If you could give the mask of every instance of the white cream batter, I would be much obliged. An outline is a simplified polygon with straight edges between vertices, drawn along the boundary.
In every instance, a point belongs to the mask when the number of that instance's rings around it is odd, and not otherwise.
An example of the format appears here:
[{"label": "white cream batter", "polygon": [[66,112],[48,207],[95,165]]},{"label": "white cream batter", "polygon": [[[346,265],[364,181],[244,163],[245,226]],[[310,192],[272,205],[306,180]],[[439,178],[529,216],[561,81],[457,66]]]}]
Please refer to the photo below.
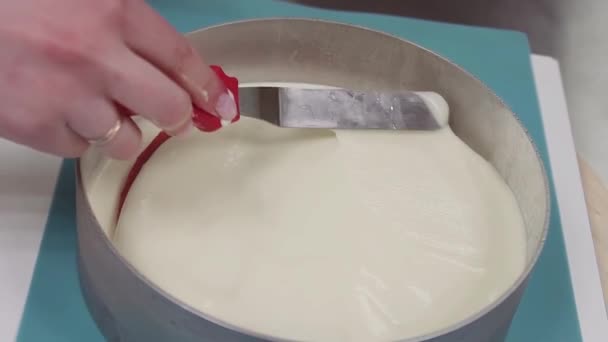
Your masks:
[{"label": "white cream batter", "polygon": [[446,327],[472,315],[504,293],[523,271],[526,256],[524,226],[515,198],[494,169],[446,128],[435,132],[327,131],[281,129],[257,120],[246,118],[213,134],[197,134],[185,140],[172,139],[159,148],[134,182],[113,238],[118,249],[143,274],[173,296],[215,318],[257,333],[294,340],[317,341],[388,341],[423,335]]}]

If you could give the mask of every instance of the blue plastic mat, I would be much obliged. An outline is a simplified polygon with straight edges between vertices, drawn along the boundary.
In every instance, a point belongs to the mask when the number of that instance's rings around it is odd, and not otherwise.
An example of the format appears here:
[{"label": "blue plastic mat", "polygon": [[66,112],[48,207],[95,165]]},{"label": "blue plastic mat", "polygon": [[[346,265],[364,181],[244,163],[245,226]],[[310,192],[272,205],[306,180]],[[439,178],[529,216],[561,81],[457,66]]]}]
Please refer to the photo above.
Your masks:
[{"label": "blue plastic mat", "polygon": [[[545,164],[549,165],[546,144],[534,85],[527,39],[520,33],[447,24],[387,16],[321,10],[270,0],[240,0],[222,1],[200,0],[151,0],[151,4],[183,33],[202,27],[236,20],[266,17],[300,17],[317,18],[356,24],[398,35],[430,49],[450,59],[478,77],[494,90],[517,113],[537,144]],[[76,267],[75,205],[73,161],[65,161],[62,167],[19,332],[17,342],[88,342],[103,341],[83,302],[78,283]],[[550,231],[544,252],[533,275],[511,329],[507,342],[582,342],[574,301],[563,238],[554,191],[552,186],[552,210]]]}]

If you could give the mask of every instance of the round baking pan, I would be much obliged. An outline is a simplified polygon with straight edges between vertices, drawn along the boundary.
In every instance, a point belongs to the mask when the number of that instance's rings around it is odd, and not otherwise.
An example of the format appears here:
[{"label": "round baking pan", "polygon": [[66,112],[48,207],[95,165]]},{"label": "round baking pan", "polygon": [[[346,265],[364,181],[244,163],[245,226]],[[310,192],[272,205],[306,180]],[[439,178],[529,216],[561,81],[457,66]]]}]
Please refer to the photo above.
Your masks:
[{"label": "round baking pan", "polygon": [[[549,195],[544,168],[533,143],[522,125],[514,114],[490,89],[464,70],[432,52],[405,40],[361,27],[319,20],[279,18],[236,22],[202,29],[187,35],[195,48],[203,53],[210,64],[219,64],[230,74],[237,76],[241,82],[288,82],[316,84],[365,90],[399,89],[436,92],[444,96],[450,106],[450,126],[461,139],[496,168],[516,197],[523,216],[527,234],[527,265],[524,272],[500,298],[474,315],[426,336],[420,336],[402,341],[437,341],[496,342],[504,340],[530,274],[542,249],[547,232],[549,212]],[[176,299],[157,287],[128,263],[114,248],[110,239],[114,226],[115,209],[120,188],[130,166],[129,162],[111,164],[98,151],[90,150],[79,162],[77,168],[77,204],[79,269],[82,291],[91,313],[105,337],[110,341],[169,341],[173,342],[192,341],[275,341],[274,336],[266,336],[223,322]],[[113,177],[113,185],[104,189],[103,193],[91,193],[91,184],[99,177]]]}]

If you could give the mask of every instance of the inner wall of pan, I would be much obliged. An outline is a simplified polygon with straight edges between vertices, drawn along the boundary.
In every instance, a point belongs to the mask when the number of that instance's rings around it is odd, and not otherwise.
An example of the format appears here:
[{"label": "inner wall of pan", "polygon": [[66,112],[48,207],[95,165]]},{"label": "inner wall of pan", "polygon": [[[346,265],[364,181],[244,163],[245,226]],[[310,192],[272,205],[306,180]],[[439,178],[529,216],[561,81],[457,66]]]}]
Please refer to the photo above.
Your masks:
[{"label": "inner wall of pan", "polygon": [[[437,92],[445,97],[450,106],[450,125],[457,135],[495,167],[513,191],[523,216],[528,238],[527,260],[533,263],[545,235],[547,212],[547,189],[542,166],[535,149],[526,133],[516,118],[489,89],[458,67],[428,51],[397,38],[361,28],[329,22],[291,19],[270,19],[227,24],[190,33],[188,37],[196,49],[202,52],[209,64],[221,64],[227,73],[237,76],[241,82],[296,82],[362,89],[404,89]],[[98,151],[91,150],[81,160],[84,187],[93,210],[103,230],[111,237],[114,227],[115,210],[121,185],[127,174],[132,162],[107,161]],[[144,141],[150,141],[157,131],[148,122],[139,122],[144,132]],[[104,178],[103,191],[90,192],[91,183]]]}]

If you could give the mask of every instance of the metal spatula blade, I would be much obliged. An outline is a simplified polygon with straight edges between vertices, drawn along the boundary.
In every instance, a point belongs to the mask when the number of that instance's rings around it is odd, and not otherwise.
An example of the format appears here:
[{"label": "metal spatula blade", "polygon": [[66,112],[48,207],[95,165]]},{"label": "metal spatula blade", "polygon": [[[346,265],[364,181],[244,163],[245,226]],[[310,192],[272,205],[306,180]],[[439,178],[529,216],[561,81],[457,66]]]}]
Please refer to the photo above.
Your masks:
[{"label": "metal spatula blade", "polygon": [[409,91],[387,92],[362,92],[343,89],[314,89],[282,87],[243,87],[239,89],[240,105],[242,115],[261,119],[281,127],[300,128],[357,129],[412,130],[435,130],[448,125],[449,108],[446,101],[439,94],[432,92],[415,92]]}]

